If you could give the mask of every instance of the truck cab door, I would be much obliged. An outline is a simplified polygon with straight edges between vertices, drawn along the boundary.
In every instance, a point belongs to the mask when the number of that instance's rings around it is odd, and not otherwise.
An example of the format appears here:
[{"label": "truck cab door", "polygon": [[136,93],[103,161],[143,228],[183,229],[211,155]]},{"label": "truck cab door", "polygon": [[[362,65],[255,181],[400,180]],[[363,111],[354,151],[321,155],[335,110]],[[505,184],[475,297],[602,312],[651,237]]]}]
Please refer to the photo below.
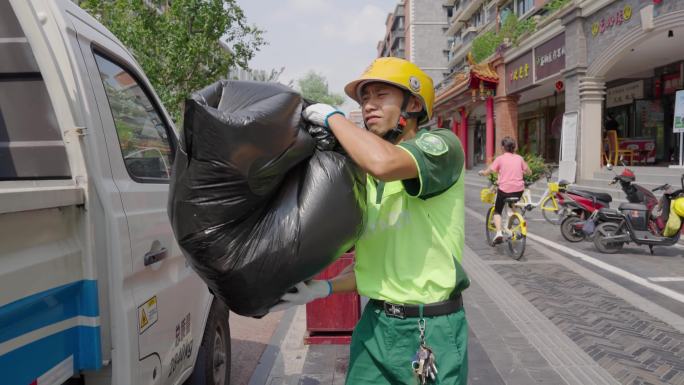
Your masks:
[{"label": "truck cab door", "polygon": [[[106,31],[98,30],[95,21],[85,17],[84,13],[74,14],[67,11],[65,15],[73,25],[98,111],[89,112],[99,114],[114,185],[119,191],[128,228],[131,252],[130,270],[121,275],[124,281],[119,284],[123,291],[132,293],[136,306],[135,324],[127,328],[137,334],[137,384],[171,384],[188,375],[193,365],[202,336],[205,320],[212,298],[206,286],[188,265],[173,235],[166,210],[170,175],[177,138],[170,121],[140,68],[129,53]],[[112,309],[113,313],[132,309]]]}]

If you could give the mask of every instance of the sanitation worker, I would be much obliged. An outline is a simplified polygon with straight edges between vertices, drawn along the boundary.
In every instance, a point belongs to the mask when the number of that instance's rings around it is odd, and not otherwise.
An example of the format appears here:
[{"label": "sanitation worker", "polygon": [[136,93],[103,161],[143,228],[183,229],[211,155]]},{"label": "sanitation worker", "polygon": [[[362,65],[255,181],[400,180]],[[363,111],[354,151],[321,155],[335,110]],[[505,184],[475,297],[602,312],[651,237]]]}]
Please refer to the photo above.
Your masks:
[{"label": "sanitation worker", "polygon": [[432,79],[413,63],[399,58],[379,58],[372,63],[359,78],[345,86],[345,93],[360,104],[365,128],[358,127],[332,106],[321,104],[311,105],[303,111],[304,118],[312,123],[329,129],[356,164],[367,172],[367,208],[364,233],[355,245],[355,263],[332,280],[313,280],[298,284],[296,293],[287,293],[273,311],[305,303],[337,293],[355,291],[371,299],[353,333],[346,384],[417,384],[467,384],[467,341],[468,329],[460,294],[470,284],[461,264],[464,235],[464,153],[457,137],[449,130],[419,128],[431,119],[433,112],[434,92]]}]

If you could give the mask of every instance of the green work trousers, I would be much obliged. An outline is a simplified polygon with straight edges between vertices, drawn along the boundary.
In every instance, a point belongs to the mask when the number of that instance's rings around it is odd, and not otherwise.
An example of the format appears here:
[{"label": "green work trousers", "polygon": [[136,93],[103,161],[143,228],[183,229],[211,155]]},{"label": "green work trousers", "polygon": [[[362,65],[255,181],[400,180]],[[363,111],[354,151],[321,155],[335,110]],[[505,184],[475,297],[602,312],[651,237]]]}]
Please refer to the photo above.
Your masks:
[{"label": "green work trousers", "polygon": [[[401,319],[387,316],[382,308],[370,302],[365,308],[362,316],[353,333],[350,349],[350,357],[346,380],[346,385],[397,385],[401,384],[412,385],[417,384],[417,378],[414,374],[411,363],[420,343],[419,318],[409,318]],[[443,385],[467,385],[467,349],[468,329],[464,309],[455,313],[433,317],[425,317],[425,333],[426,345],[434,351],[438,373],[435,381],[428,382],[428,384]]]}]

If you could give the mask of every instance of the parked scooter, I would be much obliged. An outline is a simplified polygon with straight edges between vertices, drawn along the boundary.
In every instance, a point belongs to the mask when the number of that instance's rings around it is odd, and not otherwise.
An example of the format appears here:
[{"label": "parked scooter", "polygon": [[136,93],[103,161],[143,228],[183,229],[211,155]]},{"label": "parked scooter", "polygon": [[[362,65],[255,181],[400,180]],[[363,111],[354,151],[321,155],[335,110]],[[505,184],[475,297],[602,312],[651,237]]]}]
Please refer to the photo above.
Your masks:
[{"label": "parked scooter", "polygon": [[579,242],[585,239],[586,235],[583,229],[586,220],[599,210],[603,208],[608,208],[612,199],[611,194],[568,188],[566,191],[570,199],[566,199],[563,203],[564,207],[564,218],[560,224],[561,233],[565,239],[571,242]]},{"label": "parked scooter", "polygon": [[[670,218],[670,205],[673,200],[684,199],[684,173],[681,180],[682,189],[671,191],[671,185],[665,184],[657,187],[650,191],[642,187],[631,189],[632,199],[637,199],[643,197],[643,203],[622,203],[617,210],[611,209],[603,209],[599,211],[598,220],[602,223],[597,226],[594,236],[594,243],[599,252],[612,254],[620,251],[625,243],[633,242],[638,245],[648,245],[652,255],[654,245],[666,246],[674,245],[680,239],[681,222],[684,212],[673,212],[675,219],[678,223],[678,227],[670,231],[671,236],[665,236],[663,233]],[[664,190],[661,200],[656,199],[652,192]]]},{"label": "parked scooter", "polygon": [[[600,204],[596,205],[585,206],[583,211],[575,210],[561,223],[561,232],[564,238],[571,242],[579,242],[583,240],[590,240],[596,228],[601,221],[598,214],[601,208],[608,208],[608,205],[603,207]],[[630,169],[625,167],[620,175],[615,174],[614,179],[608,184],[612,185],[619,182],[622,190],[624,192],[629,203],[646,203],[651,210],[657,205],[658,199],[646,188],[635,183],[636,176]],[[606,168],[613,172],[613,166],[609,163]],[[661,190],[663,186],[660,186],[653,191]]]}]

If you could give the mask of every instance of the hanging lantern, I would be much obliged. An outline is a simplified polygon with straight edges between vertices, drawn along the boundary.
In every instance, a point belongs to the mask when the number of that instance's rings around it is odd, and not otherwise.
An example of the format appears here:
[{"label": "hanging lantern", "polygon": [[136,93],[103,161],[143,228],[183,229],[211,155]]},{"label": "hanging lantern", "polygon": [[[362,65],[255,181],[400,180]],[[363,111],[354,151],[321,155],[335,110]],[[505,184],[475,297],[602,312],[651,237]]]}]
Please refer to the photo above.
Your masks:
[{"label": "hanging lantern", "polygon": [[555,84],[556,91],[558,92],[562,92],[564,89],[564,82],[562,80],[558,80]]}]

